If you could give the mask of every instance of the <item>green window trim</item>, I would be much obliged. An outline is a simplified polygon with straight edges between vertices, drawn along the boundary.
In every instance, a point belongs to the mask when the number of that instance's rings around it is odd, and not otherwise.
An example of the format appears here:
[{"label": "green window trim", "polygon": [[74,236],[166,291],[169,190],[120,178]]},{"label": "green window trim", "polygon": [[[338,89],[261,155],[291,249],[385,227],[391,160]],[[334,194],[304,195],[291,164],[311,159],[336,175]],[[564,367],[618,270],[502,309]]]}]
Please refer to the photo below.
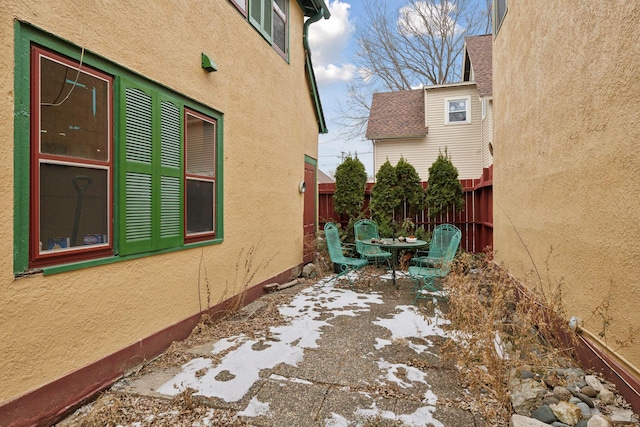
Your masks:
[{"label": "green window trim", "polygon": [[[30,109],[31,83],[31,46],[35,44],[76,61],[80,60],[82,48],[72,44],[29,24],[16,20],[14,24],[14,184],[14,212],[13,269],[16,277],[37,273],[52,274],[123,261],[190,248],[219,244],[224,240],[223,154],[224,117],[222,113],[159,84],[155,83],[89,51],[85,51],[83,63],[114,77],[113,122],[114,144],[114,205],[112,211],[114,226],[114,256],[74,261],[33,269],[29,268],[29,254],[31,127]],[[179,168],[175,168],[176,156],[163,156],[161,148],[152,150],[152,160],[150,168],[155,168],[158,177],[152,180],[151,202],[154,206],[151,227],[158,235],[143,244],[139,239],[125,239],[126,210],[120,199],[127,194],[122,189],[126,182],[126,170],[133,172],[143,166],[132,160],[127,163],[120,158],[127,153],[122,147],[126,140],[126,101],[123,97],[127,87],[135,87],[151,96],[153,108],[161,112],[165,104],[165,115],[178,116],[179,124],[177,129],[180,139]],[[215,216],[216,232],[212,240],[184,243],[184,204],[183,115],[185,107],[216,120],[216,145]],[[154,145],[175,145],[176,125],[161,119],[151,123]],[[162,211],[156,207],[164,205],[168,197],[171,209]],[[179,115],[171,114],[172,105],[178,109]],[[176,224],[179,224],[179,236],[175,236]],[[162,217],[172,219],[163,224]],[[179,178],[178,193],[175,178]]]},{"label": "green window trim", "polygon": [[249,13],[248,11],[249,21],[271,45],[273,43],[272,37],[273,31],[273,11],[272,0],[249,0]]}]

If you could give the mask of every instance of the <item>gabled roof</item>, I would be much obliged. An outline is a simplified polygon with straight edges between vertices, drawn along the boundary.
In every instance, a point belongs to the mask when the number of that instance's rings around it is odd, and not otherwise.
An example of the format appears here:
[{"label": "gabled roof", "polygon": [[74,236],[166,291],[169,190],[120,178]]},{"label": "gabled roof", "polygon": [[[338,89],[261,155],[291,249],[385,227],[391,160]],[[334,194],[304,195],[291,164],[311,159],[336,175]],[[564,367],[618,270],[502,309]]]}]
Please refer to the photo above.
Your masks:
[{"label": "gabled roof", "polygon": [[486,35],[465,37],[465,49],[466,53],[464,57],[463,73],[463,80],[469,81],[471,67],[472,67],[475,80],[480,98],[488,97],[492,97],[492,35]]},{"label": "gabled roof", "polygon": [[372,140],[394,138],[418,137],[427,135],[429,128],[425,126],[425,100],[424,89],[418,89],[380,93],[374,93],[372,102],[366,134],[366,138]]},{"label": "gabled roof", "polygon": [[334,179],[319,169],[317,169],[317,180],[318,184],[325,183],[334,183],[335,181]]}]

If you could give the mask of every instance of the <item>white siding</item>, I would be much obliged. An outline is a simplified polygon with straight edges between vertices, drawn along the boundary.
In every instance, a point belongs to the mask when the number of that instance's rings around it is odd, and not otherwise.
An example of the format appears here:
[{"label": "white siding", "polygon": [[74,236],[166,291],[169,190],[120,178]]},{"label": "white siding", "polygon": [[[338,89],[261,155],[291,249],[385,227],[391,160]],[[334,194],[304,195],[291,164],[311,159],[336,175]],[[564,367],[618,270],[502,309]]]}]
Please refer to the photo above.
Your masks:
[{"label": "white siding", "polygon": [[[374,168],[375,172],[388,159],[394,167],[401,156],[415,167],[422,180],[428,180],[428,169],[436,159],[440,151],[447,151],[453,163],[458,170],[460,179],[473,179],[481,177],[483,164],[482,145],[482,121],[481,104],[475,85],[463,85],[426,89],[426,123],[429,129],[429,133],[425,138],[411,139],[379,140],[375,142],[374,159]],[[471,122],[463,124],[445,124],[445,98],[470,95],[471,105]]]}]

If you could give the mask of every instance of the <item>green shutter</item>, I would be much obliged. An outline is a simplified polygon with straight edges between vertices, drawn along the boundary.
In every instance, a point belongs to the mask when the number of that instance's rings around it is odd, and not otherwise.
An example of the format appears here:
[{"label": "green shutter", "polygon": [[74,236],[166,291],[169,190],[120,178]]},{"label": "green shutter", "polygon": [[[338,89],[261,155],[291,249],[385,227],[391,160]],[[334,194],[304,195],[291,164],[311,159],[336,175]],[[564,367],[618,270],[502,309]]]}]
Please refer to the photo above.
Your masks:
[{"label": "green shutter", "polygon": [[160,204],[159,208],[160,214],[159,220],[160,224],[160,245],[164,247],[179,246],[183,240],[182,213],[182,203],[181,192],[183,180],[183,175],[181,167],[181,150],[182,146],[181,129],[181,122],[182,116],[180,108],[170,100],[162,100],[161,105],[161,126],[160,163],[159,167],[160,177]]},{"label": "green shutter", "polygon": [[182,210],[182,108],[178,103],[160,95],[157,91],[124,80],[121,86],[122,115],[120,122],[124,124],[119,143],[119,162],[116,166],[120,178],[119,197],[119,254],[124,255],[152,251],[182,245],[183,239],[182,222],[183,215]]}]

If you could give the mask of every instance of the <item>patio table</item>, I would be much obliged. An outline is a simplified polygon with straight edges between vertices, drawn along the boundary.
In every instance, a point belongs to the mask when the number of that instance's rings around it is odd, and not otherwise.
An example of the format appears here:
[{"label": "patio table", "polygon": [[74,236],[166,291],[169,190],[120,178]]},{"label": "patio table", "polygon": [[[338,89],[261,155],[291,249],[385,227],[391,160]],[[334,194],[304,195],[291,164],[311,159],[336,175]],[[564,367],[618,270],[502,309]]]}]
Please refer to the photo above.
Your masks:
[{"label": "patio table", "polygon": [[398,255],[398,250],[403,249],[418,248],[427,245],[428,242],[421,240],[416,240],[415,242],[399,241],[395,239],[382,239],[378,241],[365,242],[368,244],[390,249],[392,254],[391,260],[392,268],[392,275],[393,283],[397,288],[396,277],[396,267]]}]

